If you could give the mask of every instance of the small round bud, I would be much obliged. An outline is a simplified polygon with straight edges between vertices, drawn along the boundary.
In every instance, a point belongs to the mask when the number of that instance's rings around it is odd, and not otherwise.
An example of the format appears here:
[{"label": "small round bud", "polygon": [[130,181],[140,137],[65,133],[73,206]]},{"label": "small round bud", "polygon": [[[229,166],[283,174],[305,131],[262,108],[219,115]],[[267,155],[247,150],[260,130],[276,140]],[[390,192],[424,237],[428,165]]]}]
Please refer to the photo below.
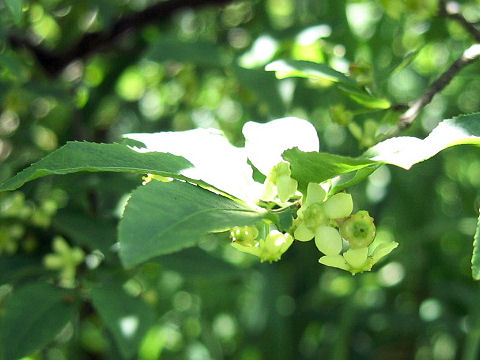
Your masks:
[{"label": "small round bud", "polygon": [[371,244],[375,237],[376,229],[374,223],[374,218],[370,217],[367,211],[360,211],[355,214],[349,217],[340,227],[340,233],[349,243],[351,249],[363,248],[367,247]]},{"label": "small round bud", "polygon": [[241,227],[235,227],[231,230],[230,234],[232,241],[244,246],[250,247],[255,245],[256,243],[255,239],[257,238],[259,233],[257,228],[254,226],[245,226]]}]

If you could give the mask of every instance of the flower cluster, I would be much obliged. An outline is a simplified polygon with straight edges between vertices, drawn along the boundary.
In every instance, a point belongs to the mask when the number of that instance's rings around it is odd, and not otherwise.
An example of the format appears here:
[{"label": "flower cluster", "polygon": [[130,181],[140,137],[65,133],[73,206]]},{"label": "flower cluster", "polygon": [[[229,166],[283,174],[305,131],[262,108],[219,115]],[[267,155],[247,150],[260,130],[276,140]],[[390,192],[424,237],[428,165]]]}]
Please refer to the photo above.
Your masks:
[{"label": "flower cluster", "polygon": [[72,248],[62,237],[58,236],[53,240],[53,247],[54,253],[46,254],[43,260],[44,266],[48,269],[60,271],[59,276],[61,285],[65,287],[73,287],[75,282],[76,270],[79,265],[83,262],[85,255],[82,249],[78,247]]},{"label": "flower cluster", "polygon": [[288,202],[297,193],[297,181],[291,178],[290,165],[282,161],[271,170],[265,182],[265,189],[262,200],[271,201],[289,206],[301,205],[297,212],[292,226],[287,233],[281,233],[271,224],[268,232],[264,230],[266,223],[263,221],[255,226],[234,227],[231,231],[232,246],[241,251],[259,257],[261,261],[277,261],[295,240],[303,242],[314,240],[316,247],[323,254],[318,261],[325,265],[345,270],[353,274],[371,270],[372,266],[398,246],[397,242],[383,242],[375,240],[376,230],[373,218],[369,216],[368,211],[359,211],[353,215],[353,201],[351,195],[344,192],[337,193],[329,197],[321,184],[309,183],[306,192],[301,199],[294,203]]}]

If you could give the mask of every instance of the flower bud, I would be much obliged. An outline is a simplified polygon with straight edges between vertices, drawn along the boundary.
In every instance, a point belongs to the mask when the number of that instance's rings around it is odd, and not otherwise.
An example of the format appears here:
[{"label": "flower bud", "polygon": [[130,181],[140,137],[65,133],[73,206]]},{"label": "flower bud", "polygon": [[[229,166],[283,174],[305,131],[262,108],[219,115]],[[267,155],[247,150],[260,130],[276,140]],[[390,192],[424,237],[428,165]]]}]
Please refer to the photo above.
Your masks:
[{"label": "flower bud", "polygon": [[340,227],[340,233],[349,243],[351,249],[363,248],[367,247],[371,244],[375,237],[375,230],[374,219],[370,217],[367,211],[360,211],[355,214],[349,217]]},{"label": "flower bud", "polygon": [[245,226],[241,227],[235,227],[231,230],[230,235],[232,241],[244,246],[250,247],[255,245],[256,243],[255,239],[257,238],[259,233],[257,228],[254,226]]}]

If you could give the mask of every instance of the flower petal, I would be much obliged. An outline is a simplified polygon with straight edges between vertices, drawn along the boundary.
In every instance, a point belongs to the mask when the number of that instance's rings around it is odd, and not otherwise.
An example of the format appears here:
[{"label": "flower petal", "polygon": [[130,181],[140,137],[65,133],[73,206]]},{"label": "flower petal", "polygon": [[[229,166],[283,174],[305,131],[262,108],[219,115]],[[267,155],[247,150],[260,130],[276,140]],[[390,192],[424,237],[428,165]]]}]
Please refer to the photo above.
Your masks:
[{"label": "flower petal", "polygon": [[312,239],[315,235],[302,221],[298,226],[294,232],[294,236],[296,240],[303,241],[308,241]]},{"label": "flower petal", "polygon": [[315,243],[317,247],[320,251],[326,255],[337,255],[341,252],[342,248],[342,239],[337,229],[329,226],[321,226],[316,230],[315,239]]},{"label": "flower petal", "polygon": [[351,249],[350,249],[343,254],[344,257],[347,262],[352,268],[357,269],[362,269],[364,265],[365,265],[367,261],[368,251],[368,247],[363,248]]},{"label": "flower petal", "polygon": [[307,193],[306,200],[304,205],[308,207],[310,204],[317,203],[321,203],[324,201],[326,194],[325,190],[322,188],[320,184],[314,183],[309,183],[307,189]]},{"label": "flower petal", "polygon": [[348,216],[352,213],[353,209],[353,204],[352,195],[345,193],[337,193],[328,199],[324,204],[324,209],[327,216],[332,219],[337,219],[344,218]]},{"label": "flower petal", "polygon": [[327,255],[329,256],[324,256],[319,259],[319,262],[327,266],[333,267],[341,269],[348,271],[350,270],[350,266],[347,263],[342,255]]}]

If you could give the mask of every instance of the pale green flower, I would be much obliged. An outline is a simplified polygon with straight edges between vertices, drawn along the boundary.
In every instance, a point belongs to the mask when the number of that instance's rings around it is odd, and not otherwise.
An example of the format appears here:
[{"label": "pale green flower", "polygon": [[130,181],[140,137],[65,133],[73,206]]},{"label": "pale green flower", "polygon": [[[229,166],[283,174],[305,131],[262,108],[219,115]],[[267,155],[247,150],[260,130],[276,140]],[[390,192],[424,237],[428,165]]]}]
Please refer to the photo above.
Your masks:
[{"label": "pale green flower", "polygon": [[325,213],[323,203],[325,199],[326,193],[319,184],[309,183],[306,196],[301,207],[297,212],[296,227],[294,234],[295,239],[302,241],[308,241],[314,238],[317,229],[321,226],[327,225],[329,221]]},{"label": "pale green flower", "polygon": [[330,226],[320,226],[317,230],[315,236],[315,243],[317,247],[320,251],[326,255],[337,255],[341,252],[342,248],[342,239],[340,234],[338,230]]},{"label": "pale green flower", "polygon": [[375,264],[382,258],[387,255],[398,246],[398,242],[389,242],[375,241],[369,245],[371,246],[360,248],[350,249],[342,254],[337,254],[327,255],[320,258],[319,262],[325,265],[345,270],[350,272],[354,275],[366,271],[370,271]]},{"label": "pale green flower", "polygon": [[285,162],[280,162],[275,166],[271,169],[265,181],[264,186],[264,192],[262,196],[262,200],[269,201],[273,201],[276,197],[283,203],[287,202],[296,193],[298,184],[296,180],[291,177],[290,164]]},{"label": "pale green flower", "polygon": [[66,287],[73,287],[76,273],[76,268],[82,263],[85,256],[83,250],[77,247],[71,248],[65,240],[62,237],[58,236],[53,241],[53,246],[54,253],[47,254],[43,259],[44,266],[49,269],[54,270],[58,270],[61,284]]},{"label": "pale green flower", "polygon": [[232,246],[241,251],[247,253],[254,255],[260,258],[261,262],[268,261],[270,262],[279,260],[284,252],[290,247],[293,242],[293,238],[290,234],[286,233],[287,234],[282,233],[277,230],[271,230],[265,239],[260,239],[252,246],[244,246],[237,242],[232,242]]},{"label": "pale green flower", "polygon": [[344,218],[349,216],[353,209],[353,202],[350,194],[342,193],[335,194],[325,201],[326,193],[323,189],[320,184],[309,183],[304,201],[297,213],[298,217],[296,221],[296,228],[294,232],[295,239],[302,241],[308,241],[315,237],[320,228],[329,224],[330,220]]}]

